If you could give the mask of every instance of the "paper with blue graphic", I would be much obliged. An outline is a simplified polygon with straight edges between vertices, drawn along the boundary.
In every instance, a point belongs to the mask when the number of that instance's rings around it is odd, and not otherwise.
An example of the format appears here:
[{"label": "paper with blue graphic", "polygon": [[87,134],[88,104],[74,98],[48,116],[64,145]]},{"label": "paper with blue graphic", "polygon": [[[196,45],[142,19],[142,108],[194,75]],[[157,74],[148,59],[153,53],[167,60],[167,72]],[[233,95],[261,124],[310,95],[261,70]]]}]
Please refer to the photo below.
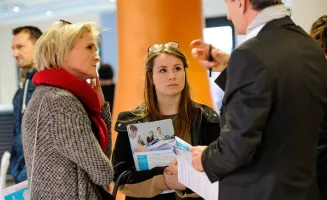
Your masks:
[{"label": "paper with blue graphic", "polygon": [[10,187],[4,189],[0,191],[0,200],[29,200],[28,183],[28,181],[24,181],[24,182],[19,183]]},{"label": "paper with blue graphic", "polygon": [[188,143],[176,136],[175,135],[176,141],[176,146],[184,150],[189,151],[192,146]]},{"label": "paper with blue graphic", "polygon": [[211,183],[207,176],[204,172],[199,172],[194,169],[192,165],[192,154],[189,150],[191,145],[176,136],[176,145],[174,149],[174,154],[175,152],[178,165],[178,181],[202,197],[202,198],[210,200],[214,200],[218,199],[219,189],[219,185],[218,181],[213,183]]},{"label": "paper with blue graphic", "polygon": [[132,152],[136,169],[139,171],[147,170],[151,169],[155,167],[162,167],[167,166],[175,159],[174,148],[168,143],[173,143],[176,145],[174,134],[174,129],[173,124],[171,119],[165,119],[167,120],[162,120],[150,122],[142,123],[131,124],[127,126],[127,129]]}]

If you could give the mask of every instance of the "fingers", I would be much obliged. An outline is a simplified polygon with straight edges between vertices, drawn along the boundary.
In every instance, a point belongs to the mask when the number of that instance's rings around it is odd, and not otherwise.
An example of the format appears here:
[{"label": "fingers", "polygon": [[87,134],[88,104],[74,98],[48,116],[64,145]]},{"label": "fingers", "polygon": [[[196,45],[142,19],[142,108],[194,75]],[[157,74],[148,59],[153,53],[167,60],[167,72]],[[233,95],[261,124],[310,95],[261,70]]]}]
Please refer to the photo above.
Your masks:
[{"label": "fingers", "polygon": [[196,158],[192,156],[192,165],[195,170],[199,171],[197,167],[197,162]]},{"label": "fingers", "polygon": [[216,62],[212,62],[205,60],[200,60],[200,64],[206,69],[214,68],[217,64],[218,66],[218,63]]},{"label": "fingers", "polygon": [[96,86],[96,80],[94,79],[91,80],[92,88],[95,88]]},{"label": "fingers", "polygon": [[178,174],[177,160],[176,162],[172,161],[174,162],[172,163],[167,167],[164,169],[165,172],[169,172],[171,174]]},{"label": "fingers", "polygon": [[192,56],[196,59],[196,58],[200,57],[204,57],[205,53],[203,49],[199,48],[193,48],[191,51]]},{"label": "fingers", "polygon": [[87,84],[93,89],[95,86],[95,80],[93,79],[89,79],[89,82],[86,81]]},{"label": "fingers", "polygon": [[228,56],[230,55],[218,49],[214,49],[212,52],[212,54],[213,58],[217,61],[228,62],[230,56]]},{"label": "fingers", "polygon": [[190,152],[194,153],[197,152],[199,146],[193,146],[190,148]]},{"label": "fingers", "polygon": [[[98,87],[100,86],[100,81],[98,75],[95,79],[95,86]],[[93,80],[94,80],[94,79],[93,78]]]},{"label": "fingers", "polygon": [[192,47],[204,48],[208,46],[208,44],[204,42],[200,39],[195,39],[197,40],[193,40],[190,44],[191,48]]},{"label": "fingers", "polygon": [[173,173],[166,169],[165,168],[164,173],[166,173],[168,175],[172,175]]}]

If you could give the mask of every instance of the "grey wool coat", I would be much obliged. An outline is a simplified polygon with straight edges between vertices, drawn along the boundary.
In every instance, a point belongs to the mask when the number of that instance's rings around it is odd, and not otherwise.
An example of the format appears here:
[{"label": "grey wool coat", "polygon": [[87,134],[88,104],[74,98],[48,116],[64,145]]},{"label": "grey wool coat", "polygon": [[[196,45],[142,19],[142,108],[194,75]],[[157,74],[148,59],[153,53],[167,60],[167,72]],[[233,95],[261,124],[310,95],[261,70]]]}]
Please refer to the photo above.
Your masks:
[{"label": "grey wool coat", "polygon": [[[102,109],[102,117],[108,127],[109,146],[104,154],[93,132],[90,120],[81,102],[73,94],[66,90],[55,87],[42,85],[37,87],[26,109],[23,119],[22,126],[23,144],[27,168],[31,199],[36,200],[52,199],[89,200],[102,199],[96,186],[97,185],[107,188],[113,179],[113,168],[109,159],[111,155],[111,117],[108,102]],[[33,170],[32,175],[32,165],[34,145],[35,144],[35,152]],[[37,116],[39,120],[37,125]]]}]

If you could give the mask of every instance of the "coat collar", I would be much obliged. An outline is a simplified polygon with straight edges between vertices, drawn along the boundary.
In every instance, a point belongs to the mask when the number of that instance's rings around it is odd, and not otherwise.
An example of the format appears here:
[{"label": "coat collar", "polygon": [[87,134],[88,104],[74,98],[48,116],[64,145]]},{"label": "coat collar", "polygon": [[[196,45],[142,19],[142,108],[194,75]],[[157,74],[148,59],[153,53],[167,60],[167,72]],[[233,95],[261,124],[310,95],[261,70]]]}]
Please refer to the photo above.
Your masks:
[{"label": "coat collar", "polygon": [[[118,116],[117,121],[115,125],[115,129],[117,132],[126,131],[127,131],[127,127],[129,124],[142,123],[146,122],[146,120],[137,116],[140,113],[139,108],[142,106],[144,106],[144,104],[142,104],[135,109],[131,111],[129,111],[121,112]],[[219,116],[216,111],[215,111],[211,108],[210,107],[203,104],[199,104],[199,107],[201,111],[201,116],[205,118],[209,123],[220,123],[220,119]]]}]

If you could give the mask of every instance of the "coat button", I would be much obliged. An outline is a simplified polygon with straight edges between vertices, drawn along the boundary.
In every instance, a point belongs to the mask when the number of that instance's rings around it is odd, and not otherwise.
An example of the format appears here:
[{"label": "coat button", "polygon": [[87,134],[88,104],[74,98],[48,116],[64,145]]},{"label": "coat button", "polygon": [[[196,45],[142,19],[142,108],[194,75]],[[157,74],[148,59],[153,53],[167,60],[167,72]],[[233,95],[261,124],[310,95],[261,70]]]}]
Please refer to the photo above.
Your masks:
[{"label": "coat button", "polygon": [[223,143],[222,140],[219,140],[220,147],[222,148],[223,147]]},{"label": "coat button", "polygon": [[118,126],[119,128],[121,125],[121,123],[119,123]]}]

